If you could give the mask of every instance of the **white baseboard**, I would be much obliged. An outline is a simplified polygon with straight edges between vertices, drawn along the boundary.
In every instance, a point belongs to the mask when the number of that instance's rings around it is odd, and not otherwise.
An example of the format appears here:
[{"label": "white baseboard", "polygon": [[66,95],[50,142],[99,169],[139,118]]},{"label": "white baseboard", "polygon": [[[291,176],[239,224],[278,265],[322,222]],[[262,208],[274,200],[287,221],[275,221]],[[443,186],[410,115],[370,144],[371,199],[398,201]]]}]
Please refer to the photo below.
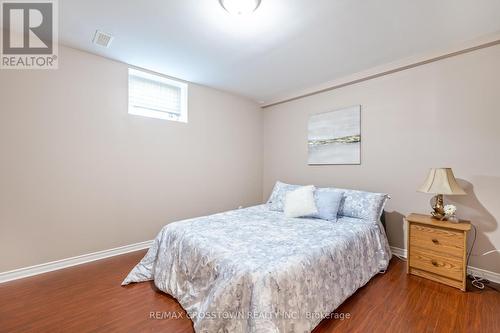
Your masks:
[{"label": "white baseboard", "polygon": [[[475,276],[483,278],[495,283],[500,283],[500,273],[498,273],[470,266],[469,265],[467,270],[468,274],[472,274]],[[393,255],[396,255],[405,258],[407,258],[407,250],[405,249],[400,248],[391,246],[390,248]]]},{"label": "white baseboard", "polygon": [[[74,266],[102,259],[128,253],[149,248],[152,244],[153,240],[132,244],[116,248],[96,252],[69,258],[14,270],[0,273],[0,283],[2,283],[36,275],[49,272]],[[485,270],[469,266],[468,269],[468,273],[481,277],[496,283],[500,283],[500,274],[498,273]],[[391,250],[393,254],[404,258],[408,257],[406,249],[391,246]]]},{"label": "white baseboard", "polygon": [[471,274],[477,277],[483,278],[495,283],[500,283],[500,273],[498,273],[474,267],[468,266],[468,274]]},{"label": "white baseboard", "polygon": [[405,258],[407,257],[407,250],[405,249],[400,248],[391,246],[390,248],[393,255],[394,255]]},{"label": "white baseboard", "polygon": [[32,276],[48,272],[70,267],[98,260],[123,254],[145,249],[149,248],[154,241],[150,240],[144,242],[132,244],[116,248],[96,252],[50,262],[37,265],[4,272],[0,272],[0,283],[6,282]]}]

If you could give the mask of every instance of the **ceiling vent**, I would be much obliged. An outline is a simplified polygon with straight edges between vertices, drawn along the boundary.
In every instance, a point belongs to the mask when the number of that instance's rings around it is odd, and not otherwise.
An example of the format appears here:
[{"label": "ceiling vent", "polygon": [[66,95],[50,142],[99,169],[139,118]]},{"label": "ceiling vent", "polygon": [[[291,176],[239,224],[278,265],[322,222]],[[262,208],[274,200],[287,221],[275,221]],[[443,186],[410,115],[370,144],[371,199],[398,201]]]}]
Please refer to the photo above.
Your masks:
[{"label": "ceiling vent", "polygon": [[93,43],[102,47],[108,48],[110,45],[114,37],[110,34],[103,32],[99,30],[96,30],[93,40]]}]

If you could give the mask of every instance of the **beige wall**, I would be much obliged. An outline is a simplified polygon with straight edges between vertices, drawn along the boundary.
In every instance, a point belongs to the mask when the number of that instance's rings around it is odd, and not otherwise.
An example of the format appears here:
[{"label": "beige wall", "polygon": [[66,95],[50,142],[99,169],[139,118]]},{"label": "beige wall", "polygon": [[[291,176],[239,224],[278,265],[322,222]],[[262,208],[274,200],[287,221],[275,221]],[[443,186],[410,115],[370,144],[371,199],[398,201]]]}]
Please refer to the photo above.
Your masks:
[{"label": "beige wall", "polygon": [[[392,198],[387,205],[388,235],[391,245],[404,248],[403,216],[411,212],[428,212],[430,195],[417,193],[416,189],[423,182],[430,167],[451,166],[468,193],[466,197],[448,197],[448,201],[457,204],[459,217],[471,219],[478,229],[478,238],[471,260],[471,265],[477,267],[500,273],[500,253],[484,256],[474,256],[500,247],[500,46],[495,46],[344,88],[272,107],[264,110],[264,199],[268,196],[276,180],[294,183],[361,189],[391,193]],[[307,124],[309,115],[329,111],[357,104],[362,104],[362,164],[358,166],[307,166]]]},{"label": "beige wall", "polygon": [[[185,124],[127,115],[127,65],[68,48],[61,48],[60,69],[55,71],[0,71],[0,272],[151,239],[165,223],[181,219],[256,204],[268,196],[275,180],[388,192],[393,196],[388,205],[388,234],[392,246],[404,247],[402,216],[410,212],[427,212],[430,196],[414,191],[424,180],[428,167],[451,166],[469,193],[466,197],[447,198],[459,206],[459,216],[472,219],[479,229],[474,255],[500,247],[500,159],[498,145],[500,141],[500,45],[341,89],[292,102],[260,111],[254,103],[219,91],[190,84],[189,123]],[[356,104],[362,104],[362,166],[307,166],[307,115]],[[500,272],[500,254],[472,257],[472,266]]]},{"label": "beige wall", "polygon": [[13,269],[152,239],[164,224],[176,220],[203,215],[260,203],[262,190],[261,131],[261,112],[255,103],[219,91],[196,85],[189,85],[189,123],[185,124],[127,115],[127,65],[68,48],[61,48],[60,53],[60,69],[44,71],[0,71],[0,272]]}]

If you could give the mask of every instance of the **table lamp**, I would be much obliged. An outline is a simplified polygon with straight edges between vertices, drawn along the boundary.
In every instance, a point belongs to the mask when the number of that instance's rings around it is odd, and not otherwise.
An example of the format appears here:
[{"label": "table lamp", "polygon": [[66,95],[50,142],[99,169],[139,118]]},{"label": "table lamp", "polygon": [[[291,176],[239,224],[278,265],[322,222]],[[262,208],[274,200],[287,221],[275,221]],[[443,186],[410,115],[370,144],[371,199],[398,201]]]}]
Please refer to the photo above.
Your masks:
[{"label": "table lamp", "polygon": [[451,168],[431,168],[426,180],[422,186],[418,190],[419,192],[436,194],[434,206],[432,206],[433,210],[430,214],[435,218],[441,220],[446,216],[444,210],[443,195],[465,195],[466,193],[457,182]]}]

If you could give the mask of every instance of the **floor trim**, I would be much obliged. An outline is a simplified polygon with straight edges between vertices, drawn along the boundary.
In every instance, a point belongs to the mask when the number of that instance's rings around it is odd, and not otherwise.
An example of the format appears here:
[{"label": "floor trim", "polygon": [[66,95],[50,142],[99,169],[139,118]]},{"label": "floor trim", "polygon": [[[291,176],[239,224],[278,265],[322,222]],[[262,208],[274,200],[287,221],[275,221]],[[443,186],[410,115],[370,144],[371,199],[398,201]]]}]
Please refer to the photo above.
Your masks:
[{"label": "floor trim", "polygon": [[123,254],[149,248],[154,241],[150,240],[142,242],[106,250],[96,252],[59,260],[32,266],[4,272],[0,272],[0,283],[11,281],[28,277],[53,271],[70,267],[98,260]]},{"label": "floor trim", "polygon": [[[3,283],[49,272],[74,266],[94,261],[119,255],[145,249],[149,248],[152,244],[153,240],[141,242],[111,249],[96,252],[83,255],[37,265],[4,272],[0,272],[0,283]],[[496,283],[500,283],[500,274],[495,272],[468,266],[468,273],[484,278]],[[406,249],[391,246],[392,254],[406,259],[407,253]]]},{"label": "floor trim", "polygon": [[406,249],[404,249],[396,247],[391,246],[390,248],[393,255],[394,255],[405,258],[407,257],[407,253]]},{"label": "floor trim", "polygon": [[[496,283],[500,283],[500,273],[498,273],[478,268],[470,266],[467,268],[468,274],[472,274],[475,276],[483,278]],[[400,248],[391,246],[390,248],[392,253],[397,256],[405,258],[407,257],[407,250],[405,249]]]}]

